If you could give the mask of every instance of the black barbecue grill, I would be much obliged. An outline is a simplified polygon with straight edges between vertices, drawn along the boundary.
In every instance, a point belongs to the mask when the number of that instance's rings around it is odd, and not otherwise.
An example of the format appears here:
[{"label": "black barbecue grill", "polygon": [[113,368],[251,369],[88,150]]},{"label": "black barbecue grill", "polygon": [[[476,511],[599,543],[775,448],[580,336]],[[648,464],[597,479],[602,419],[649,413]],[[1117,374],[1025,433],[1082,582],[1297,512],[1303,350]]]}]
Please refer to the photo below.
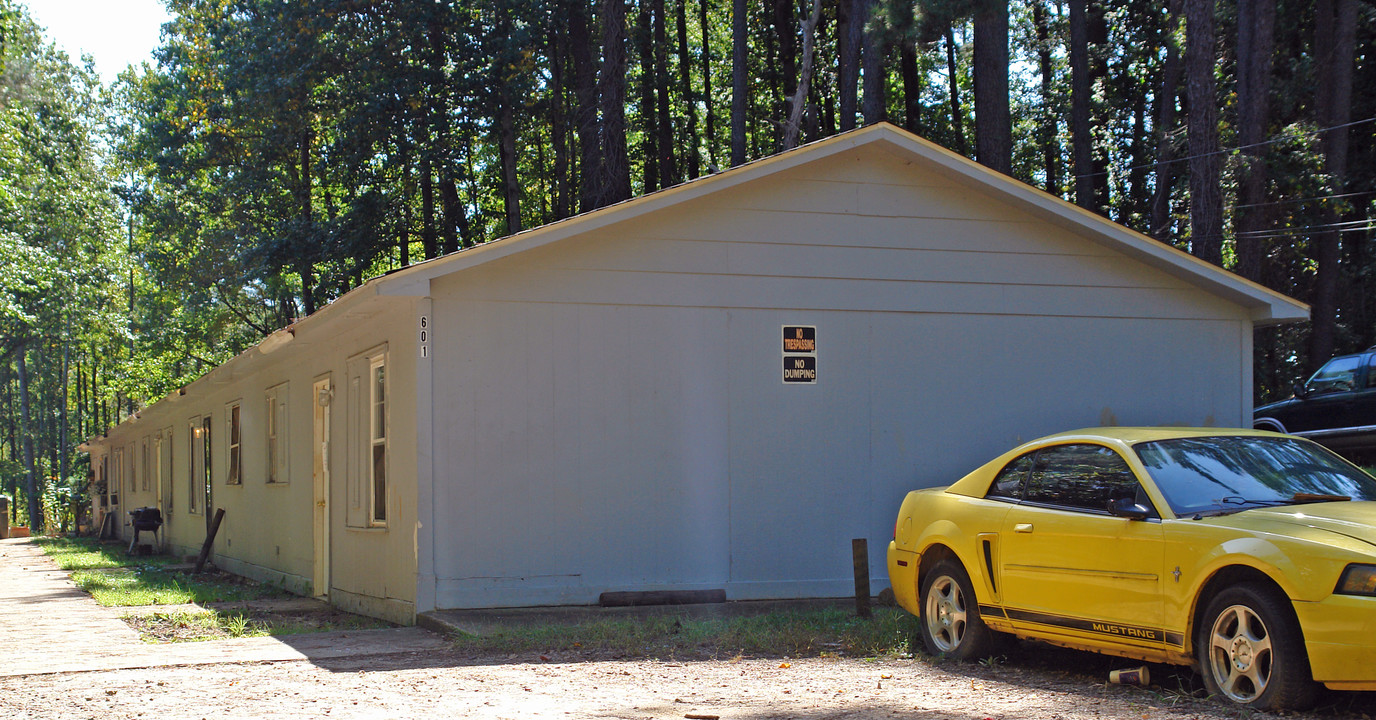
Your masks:
[{"label": "black barbecue grill", "polygon": [[155,507],[143,507],[129,510],[130,519],[133,530],[131,542],[128,551],[129,555],[133,553],[138,544],[140,532],[150,532],[154,534],[154,542],[159,546],[161,545],[159,534],[163,521],[160,510]]}]

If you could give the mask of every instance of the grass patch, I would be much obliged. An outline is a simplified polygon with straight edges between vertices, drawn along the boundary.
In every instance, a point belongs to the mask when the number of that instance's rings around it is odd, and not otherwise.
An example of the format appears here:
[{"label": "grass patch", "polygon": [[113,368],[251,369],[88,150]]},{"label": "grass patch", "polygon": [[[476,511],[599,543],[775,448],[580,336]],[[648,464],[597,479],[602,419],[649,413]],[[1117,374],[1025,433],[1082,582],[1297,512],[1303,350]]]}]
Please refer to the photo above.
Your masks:
[{"label": "grass patch", "polygon": [[115,543],[103,543],[91,538],[41,537],[33,539],[33,544],[37,545],[64,570],[76,570],[126,567],[136,565],[150,565],[159,566],[177,563],[178,558],[168,555],[141,556],[137,557],[126,555],[126,545]]},{"label": "grass patch", "polygon": [[233,612],[175,612],[125,617],[125,621],[138,631],[147,643],[186,642],[300,634],[339,630],[356,630],[392,627],[384,621],[335,611],[322,612],[273,614],[237,611]]},{"label": "grass patch", "polygon": [[178,563],[180,559],[171,555],[127,556],[124,545],[103,543],[90,538],[45,537],[33,540],[64,570],[70,571],[73,582],[103,606],[117,607],[237,601],[290,596],[281,590],[226,573],[215,571],[192,576],[166,567]]},{"label": "grass patch", "polygon": [[743,656],[770,657],[894,657],[911,655],[911,642],[917,627],[915,618],[898,608],[876,608],[871,619],[860,619],[850,611],[838,608],[778,611],[754,616],[711,618],[694,618],[683,616],[605,619],[569,624],[552,624],[501,628],[485,636],[460,635],[454,640],[457,649],[486,653],[537,653],[570,652],[591,656],[713,658]]},{"label": "grass patch", "polygon": [[149,605],[171,605],[191,603],[228,602],[290,596],[283,591],[222,572],[211,572],[196,576],[144,564],[131,567],[73,570],[70,576],[76,585],[90,594],[99,604],[109,607],[119,607]]}]

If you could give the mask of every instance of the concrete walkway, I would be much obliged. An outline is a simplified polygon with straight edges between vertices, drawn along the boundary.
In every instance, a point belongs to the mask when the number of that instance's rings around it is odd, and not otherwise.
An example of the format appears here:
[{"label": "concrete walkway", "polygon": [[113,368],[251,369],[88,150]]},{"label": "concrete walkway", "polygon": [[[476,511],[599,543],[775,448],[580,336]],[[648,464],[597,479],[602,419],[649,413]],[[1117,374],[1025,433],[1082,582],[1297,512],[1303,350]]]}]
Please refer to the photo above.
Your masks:
[{"label": "concrete walkway", "polygon": [[418,627],[166,644],[146,644],[121,618],[126,609],[101,607],[69,579],[29,538],[0,540],[0,677],[7,676],[209,664],[322,659],[405,653],[433,652],[448,645],[440,635]]}]

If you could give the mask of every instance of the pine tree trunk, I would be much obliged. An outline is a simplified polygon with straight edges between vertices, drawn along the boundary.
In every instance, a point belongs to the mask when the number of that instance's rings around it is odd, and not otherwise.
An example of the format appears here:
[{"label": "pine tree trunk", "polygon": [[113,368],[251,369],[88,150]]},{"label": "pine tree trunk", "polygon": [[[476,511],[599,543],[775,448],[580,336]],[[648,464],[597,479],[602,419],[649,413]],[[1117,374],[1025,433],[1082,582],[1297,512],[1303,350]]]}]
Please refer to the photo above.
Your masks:
[{"label": "pine tree trunk", "polygon": [[903,41],[900,52],[900,73],[903,90],[904,104],[904,129],[919,135],[921,128],[921,109],[922,78],[919,72],[917,50],[915,42],[909,39]]},{"label": "pine tree trunk", "polygon": [[1087,0],[1069,0],[1070,46],[1069,54],[1072,80],[1071,99],[1071,135],[1075,198],[1075,203],[1086,209],[1098,211],[1094,197],[1093,161],[1093,141],[1090,125],[1090,95],[1091,89],[1089,69]]},{"label": "pine tree trunk", "polygon": [[1011,174],[1012,145],[1008,71],[1009,59],[1009,16],[1008,3],[994,2],[975,15],[974,24],[974,70],[976,129],[976,155],[979,163],[1005,174]]},{"label": "pine tree trunk", "polygon": [[839,116],[839,130],[844,132],[855,128],[858,99],[858,92],[863,32],[863,16],[864,0],[839,0],[837,36],[839,61],[838,74]]},{"label": "pine tree trunk", "polygon": [[565,103],[567,95],[567,78],[566,74],[568,51],[566,34],[551,26],[548,35],[548,41],[551,52],[551,98],[549,123],[554,157],[552,172],[553,180],[553,219],[557,221],[570,216],[569,165],[568,133],[569,127]]},{"label": "pine tree trunk", "polygon": [[948,87],[951,116],[951,130],[956,151],[963,156],[969,156],[963,124],[963,113],[958,86],[958,72],[953,29],[947,28],[945,34],[945,41],[948,75]]},{"label": "pine tree trunk", "polygon": [[879,31],[869,27],[868,20],[872,14],[873,0],[860,0],[857,4],[861,9],[862,27],[862,66],[864,71],[862,113],[866,126],[887,121],[886,77],[885,62],[888,51],[887,44]]},{"label": "pine tree trunk", "polygon": [[595,49],[589,28],[586,0],[566,0],[563,4],[570,56],[573,64],[575,108],[574,124],[578,137],[579,150],[578,175],[579,200],[578,207],[581,213],[597,208],[601,159],[601,132],[598,121],[598,93],[597,64],[594,58]]},{"label": "pine tree trunk", "polygon": [[397,144],[401,175],[400,206],[401,221],[398,231],[398,246],[400,266],[404,268],[410,264],[410,244],[412,224],[411,211],[411,201],[413,189],[412,176],[413,171],[409,143],[402,139]]},{"label": "pine tree trunk", "polygon": [[22,435],[23,455],[26,494],[29,517],[29,526],[32,534],[36,536],[42,531],[42,517],[38,479],[35,464],[33,433],[31,418],[29,394],[29,381],[27,365],[27,350],[21,347],[16,355],[20,400],[20,431]]},{"label": "pine tree trunk", "polygon": [[71,324],[71,314],[66,312],[60,373],[61,393],[58,420],[59,421],[57,450],[59,459],[58,464],[59,470],[58,479],[59,483],[65,483],[69,473],[68,430],[69,400],[70,393],[69,376]]},{"label": "pine tree trunk", "polygon": [[1150,190],[1146,187],[1147,179],[1147,139],[1146,98],[1144,94],[1139,93],[1132,96],[1132,132],[1130,146],[1130,166],[1127,173],[1125,187],[1120,189],[1125,214],[1120,216],[1119,221],[1136,229],[1144,226],[1150,203]]},{"label": "pine tree trunk", "polygon": [[[1317,0],[1315,10],[1315,92],[1316,125],[1327,130],[1322,135],[1325,171],[1333,183],[1328,189],[1332,195],[1345,192],[1349,132],[1345,125],[1350,121],[1350,112],[1357,5],[1355,0]],[[1334,354],[1340,258],[1341,254],[1340,234],[1334,226],[1339,220],[1337,213],[1330,208],[1322,214],[1323,224],[1329,228],[1320,231],[1314,239],[1316,267],[1309,364],[1315,369]]]},{"label": "pine tree trunk", "polygon": [[[1041,78],[1042,102],[1050,106],[1055,96],[1055,80],[1049,22],[1045,5],[1038,0],[1034,0],[1032,4],[1038,62]],[[1043,108],[1039,124],[1039,138],[1042,148],[1046,192],[1060,196],[1062,191],[1059,165],[1060,151],[1057,129],[1057,112],[1055,107]]]},{"label": "pine tree trunk", "polygon": [[676,11],[677,58],[678,62],[680,96],[687,110],[687,143],[686,152],[688,180],[701,176],[699,149],[697,103],[691,80],[692,65],[687,38],[687,0],[677,0]]},{"label": "pine tree trunk", "polygon": [[747,81],[747,3],[743,0],[733,0],[732,19],[732,37],[733,53],[732,70],[733,86],[731,116],[731,165],[737,166],[745,163],[747,143],[746,132],[746,108],[748,88]]},{"label": "pine tree trunk", "polygon": [[[303,132],[300,143],[300,179],[299,198],[301,217],[306,228],[310,228],[314,225],[312,196],[313,192],[312,167],[312,152],[313,136],[308,126]],[[304,315],[309,316],[315,312],[313,258],[307,253],[298,253],[295,265],[300,278]],[[314,242],[312,237],[308,242]]]},{"label": "pine tree trunk", "polygon": [[792,116],[792,105],[798,84],[798,73],[797,66],[798,54],[796,34],[796,23],[793,10],[795,3],[791,0],[771,0],[771,17],[775,36],[777,40],[780,65],[779,81],[780,89],[780,117],[786,119],[778,124],[784,129],[785,144],[788,131],[785,120]]},{"label": "pine tree trunk", "polygon": [[1276,9],[1276,0],[1238,0],[1237,92],[1238,112],[1238,137],[1242,152],[1242,162],[1239,167],[1239,205],[1235,219],[1237,272],[1244,277],[1254,281],[1260,280],[1262,259],[1267,243],[1258,235],[1269,226],[1269,214],[1266,202],[1267,169],[1264,142],[1269,121],[1269,102]]},{"label": "pine tree trunk", "polygon": [[[1087,38],[1091,117],[1099,113],[1094,100],[1094,89],[1102,86],[1108,70],[1106,58],[1109,51],[1108,40],[1108,26],[1104,0],[1090,0],[1087,6]],[[1100,214],[1108,218],[1111,207],[1109,161],[1105,141],[1097,141],[1091,135],[1091,160],[1094,201]]]},{"label": "pine tree trunk", "polygon": [[[441,79],[435,97],[426,110],[438,141],[439,158],[438,172],[444,221],[439,227],[439,255],[448,254],[457,250],[459,246],[456,229],[465,219],[459,218],[463,211],[459,204],[455,186],[453,165],[450,159],[452,150],[448,92]],[[433,15],[427,29],[431,52],[430,61],[432,74],[438,78],[444,78],[448,60],[448,45],[444,26],[438,19],[438,15]]]},{"label": "pine tree trunk", "polygon": [[1186,69],[1189,103],[1188,133],[1189,141],[1191,251],[1196,257],[1221,266],[1222,227],[1221,160],[1219,154],[1216,86],[1214,76],[1215,61],[1214,0],[1185,0],[1186,16]]},{"label": "pine tree trunk", "polygon": [[438,245],[436,235],[434,189],[433,174],[430,159],[430,149],[427,145],[422,151],[421,171],[422,228],[421,235],[424,255],[426,259],[432,259],[438,256]]},{"label": "pine tree trunk", "polygon": [[654,41],[654,77],[656,85],[658,144],[661,186],[666,187],[677,184],[680,180],[674,149],[674,128],[672,123],[669,93],[672,82],[668,67],[667,55],[669,46],[667,37],[665,0],[652,0]]},{"label": "pine tree trunk", "polygon": [[709,165],[713,166],[717,164],[716,148],[717,144],[711,69],[712,65],[709,16],[709,0],[699,0],[699,24],[703,40],[702,47],[702,58],[701,62],[703,79],[704,125]]},{"label": "pine tree trunk", "polygon": [[1182,66],[1178,47],[1174,40],[1182,8],[1182,0],[1169,0],[1167,28],[1162,40],[1165,45],[1166,53],[1162,68],[1160,84],[1156,100],[1155,127],[1157,146],[1157,159],[1155,171],[1155,185],[1149,225],[1151,236],[1163,242],[1169,242],[1172,237],[1171,191],[1174,184],[1175,147],[1172,137],[1176,124],[1176,104]]},{"label": "pine tree trunk", "polygon": [[787,150],[797,146],[801,132],[803,116],[807,106],[814,66],[816,29],[821,17],[821,0],[813,0],[812,12],[802,24],[801,29],[803,44],[802,64],[799,79],[789,103],[790,113],[784,125],[783,149]]},{"label": "pine tree trunk", "polygon": [[603,121],[602,171],[599,180],[598,207],[612,204],[629,198],[631,194],[629,161],[627,151],[627,132],[625,114],[626,74],[626,50],[625,46],[626,24],[624,0],[602,0],[603,40],[603,60],[599,88]]},{"label": "pine tree trunk", "polygon": [[503,181],[503,192],[506,223],[506,234],[510,235],[522,231],[521,205],[521,189],[518,178],[517,137],[517,132],[512,107],[513,101],[503,92],[501,97],[497,124],[500,161]]},{"label": "pine tree trunk", "polygon": [[642,192],[647,194],[660,188],[660,157],[657,144],[659,136],[655,100],[655,75],[653,61],[653,52],[651,0],[639,0],[636,28],[636,45],[640,68],[639,91],[639,114],[642,127],[640,153],[642,161]]}]

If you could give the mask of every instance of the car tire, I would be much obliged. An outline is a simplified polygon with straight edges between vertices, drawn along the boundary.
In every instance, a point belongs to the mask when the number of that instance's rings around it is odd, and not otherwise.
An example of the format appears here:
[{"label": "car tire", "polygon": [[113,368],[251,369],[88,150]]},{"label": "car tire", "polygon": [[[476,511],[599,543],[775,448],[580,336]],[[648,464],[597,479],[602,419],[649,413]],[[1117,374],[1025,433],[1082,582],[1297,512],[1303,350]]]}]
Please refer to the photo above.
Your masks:
[{"label": "car tire", "polygon": [[1209,602],[1197,632],[1195,645],[1196,657],[1208,691],[1241,706],[1262,710],[1303,710],[1312,705],[1317,697],[1318,685],[1313,681],[1302,636],[1288,598],[1277,589],[1258,584],[1247,584],[1224,589]]},{"label": "car tire", "polygon": [[930,654],[962,661],[975,660],[992,655],[997,648],[996,636],[982,621],[977,600],[967,573],[958,561],[947,559],[941,561],[924,575],[921,587],[920,626],[923,642]]}]

